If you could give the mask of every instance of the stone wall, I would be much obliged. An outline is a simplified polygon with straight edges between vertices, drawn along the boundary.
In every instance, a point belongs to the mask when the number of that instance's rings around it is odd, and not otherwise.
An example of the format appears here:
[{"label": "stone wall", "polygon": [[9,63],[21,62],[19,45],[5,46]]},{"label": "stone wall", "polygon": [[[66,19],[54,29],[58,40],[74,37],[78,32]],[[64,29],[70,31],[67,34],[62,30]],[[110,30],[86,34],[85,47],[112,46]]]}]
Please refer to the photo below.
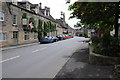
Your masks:
[{"label": "stone wall", "polygon": [[58,35],[63,34],[63,28],[57,27],[57,33]]},{"label": "stone wall", "polygon": [[120,57],[112,57],[100,55],[92,52],[92,48],[93,47],[89,46],[89,60],[90,64],[104,65],[111,65],[120,64]]}]

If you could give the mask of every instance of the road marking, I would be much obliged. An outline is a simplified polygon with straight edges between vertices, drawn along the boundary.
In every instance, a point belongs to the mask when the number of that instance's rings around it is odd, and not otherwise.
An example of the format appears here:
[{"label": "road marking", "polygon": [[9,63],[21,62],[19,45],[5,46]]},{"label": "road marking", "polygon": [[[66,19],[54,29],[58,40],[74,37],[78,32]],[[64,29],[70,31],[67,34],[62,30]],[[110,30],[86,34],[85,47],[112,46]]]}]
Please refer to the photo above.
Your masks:
[{"label": "road marking", "polygon": [[38,52],[40,50],[35,50],[33,51],[31,52],[33,53]]},{"label": "road marking", "polygon": [[45,48],[41,48],[39,51],[38,49],[31,52],[33,53],[37,53],[35,52],[41,51],[47,48],[48,47],[43,47]]},{"label": "road marking", "polygon": [[0,61],[0,63],[1,63],[11,60],[17,58],[21,57],[20,56],[16,56],[2,61]]}]

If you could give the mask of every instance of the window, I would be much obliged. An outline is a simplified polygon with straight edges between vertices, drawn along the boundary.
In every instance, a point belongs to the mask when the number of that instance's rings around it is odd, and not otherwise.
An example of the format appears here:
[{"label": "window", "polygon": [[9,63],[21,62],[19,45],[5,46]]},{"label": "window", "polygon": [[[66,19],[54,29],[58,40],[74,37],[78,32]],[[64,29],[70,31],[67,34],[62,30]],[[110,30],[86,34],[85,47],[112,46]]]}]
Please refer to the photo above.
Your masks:
[{"label": "window", "polygon": [[13,15],[13,24],[17,24],[17,16],[15,15]]},{"label": "window", "polygon": [[6,33],[0,33],[0,42],[5,41],[6,41],[6,36],[7,38]]},{"label": "window", "polygon": [[27,2],[26,7],[27,8],[25,9],[30,10],[30,6]]},{"label": "window", "polygon": [[25,32],[25,40],[29,40],[29,32]]},{"label": "window", "polygon": [[38,34],[36,33],[34,33],[34,39],[37,39],[38,38]]},{"label": "window", "polygon": [[15,31],[13,33],[13,38],[18,38],[18,33],[19,32]]}]

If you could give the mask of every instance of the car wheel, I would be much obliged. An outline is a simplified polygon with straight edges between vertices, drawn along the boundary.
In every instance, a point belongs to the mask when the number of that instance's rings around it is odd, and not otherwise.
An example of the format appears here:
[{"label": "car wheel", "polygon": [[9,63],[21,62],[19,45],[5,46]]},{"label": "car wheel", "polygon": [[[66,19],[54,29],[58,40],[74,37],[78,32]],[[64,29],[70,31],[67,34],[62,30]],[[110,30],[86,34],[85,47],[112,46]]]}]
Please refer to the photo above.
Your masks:
[{"label": "car wheel", "polygon": [[59,41],[57,40],[56,38],[55,42]]}]

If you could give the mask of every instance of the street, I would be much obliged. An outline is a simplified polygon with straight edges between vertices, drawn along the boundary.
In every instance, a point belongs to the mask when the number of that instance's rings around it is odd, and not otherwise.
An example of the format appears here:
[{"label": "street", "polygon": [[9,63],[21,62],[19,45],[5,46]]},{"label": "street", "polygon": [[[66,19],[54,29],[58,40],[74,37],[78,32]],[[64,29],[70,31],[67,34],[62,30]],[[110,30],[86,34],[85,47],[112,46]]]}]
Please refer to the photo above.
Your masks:
[{"label": "street", "polygon": [[84,42],[81,41],[88,39],[87,38],[79,37],[75,37],[70,39],[59,41],[54,43],[44,44],[38,44],[26,47],[19,48],[15,49],[6,50],[2,52],[2,62],[0,64],[2,64],[2,77],[5,78],[54,78],[55,76],[60,70],[72,55],[75,51],[89,45]]}]

